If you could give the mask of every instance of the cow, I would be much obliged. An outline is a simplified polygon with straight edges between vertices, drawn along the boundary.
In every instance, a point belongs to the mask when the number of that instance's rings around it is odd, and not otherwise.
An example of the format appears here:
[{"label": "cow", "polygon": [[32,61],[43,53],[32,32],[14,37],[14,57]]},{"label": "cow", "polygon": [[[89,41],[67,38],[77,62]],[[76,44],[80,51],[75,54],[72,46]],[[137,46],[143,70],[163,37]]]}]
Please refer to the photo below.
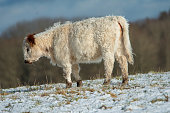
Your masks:
[{"label": "cow", "polygon": [[71,72],[75,78],[78,87],[82,86],[82,81],[79,75],[80,68],[79,65],[81,63],[100,63],[103,59],[104,65],[105,77],[103,85],[109,85],[111,80],[111,76],[114,65],[115,59],[119,64],[120,69],[121,67],[122,79],[122,85],[128,85],[128,63],[133,64],[134,62],[133,56],[132,49],[129,37],[129,32],[128,28],[129,24],[125,18],[121,16],[107,16],[105,17],[91,18],[80,21],[74,22],[67,22],[63,24],[55,23],[52,27],[48,29],[43,32],[36,34],[31,34],[25,37],[23,43],[23,50],[25,63],[29,63],[30,64],[38,60],[39,58],[44,56],[51,60],[52,65],[57,65],[63,69],[64,76],[66,80],[66,88],[70,88],[72,85]]}]

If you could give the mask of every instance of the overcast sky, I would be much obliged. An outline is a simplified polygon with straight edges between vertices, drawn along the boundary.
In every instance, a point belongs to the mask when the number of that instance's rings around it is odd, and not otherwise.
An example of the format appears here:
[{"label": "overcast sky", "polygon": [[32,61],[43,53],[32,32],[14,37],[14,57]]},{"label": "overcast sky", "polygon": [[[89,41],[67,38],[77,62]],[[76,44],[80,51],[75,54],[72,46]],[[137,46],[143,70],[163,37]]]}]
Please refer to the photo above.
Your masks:
[{"label": "overcast sky", "polygon": [[77,17],[83,17],[101,16],[112,15],[120,15],[124,16],[130,21],[134,21],[140,19],[142,19],[148,17],[157,17],[160,12],[163,11],[168,11],[170,8],[170,0],[0,0],[0,33],[10,26],[15,24],[20,21],[26,20],[30,20],[41,17],[70,17],[68,18]]}]

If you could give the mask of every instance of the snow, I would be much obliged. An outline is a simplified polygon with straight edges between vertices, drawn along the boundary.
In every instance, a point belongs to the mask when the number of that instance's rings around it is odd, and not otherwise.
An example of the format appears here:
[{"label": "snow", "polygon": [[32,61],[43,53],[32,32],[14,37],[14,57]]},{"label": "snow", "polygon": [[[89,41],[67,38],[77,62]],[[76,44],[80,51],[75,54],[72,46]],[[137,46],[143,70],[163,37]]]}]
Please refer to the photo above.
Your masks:
[{"label": "snow", "polygon": [[35,113],[40,112],[47,113],[45,112],[56,113],[80,113],[78,112],[85,113],[114,113],[112,112],[121,113],[127,112],[138,113],[142,112],[153,113],[162,113],[166,112],[166,113],[170,112],[170,72],[165,72],[157,73],[151,72],[153,73],[130,75],[129,78],[129,85],[123,88],[121,86],[121,77],[116,77],[112,79],[111,84],[107,86],[102,85],[104,79],[90,80],[83,81],[83,87],[79,88],[76,87],[76,83],[74,83],[72,88],[68,89],[65,88],[65,84],[61,83],[55,84],[46,84],[38,86],[26,86],[14,88],[6,89],[0,89],[0,112],[6,113],[10,112],[17,113],[28,112]]}]

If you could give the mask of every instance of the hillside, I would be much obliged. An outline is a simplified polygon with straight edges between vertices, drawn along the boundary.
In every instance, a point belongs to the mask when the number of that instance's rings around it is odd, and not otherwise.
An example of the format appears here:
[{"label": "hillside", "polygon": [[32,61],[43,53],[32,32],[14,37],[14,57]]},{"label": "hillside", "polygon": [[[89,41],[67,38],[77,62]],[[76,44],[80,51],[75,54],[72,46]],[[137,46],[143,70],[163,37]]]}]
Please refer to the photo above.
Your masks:
[{"label": "hillside", "polygon": [[142,112],[153,113],[157,112],[158,113],[166,112],[166,113],[170,112],[170,72],[161,72],[163,73],[158,73],[138,74],[129,76],[129,86],[122,88],[120,87],[121,81],[121,77],[112,78],[111,85],[107,86],[102,85],[104,79],[89,80],[83,81],[83,88],[77,88],[75,82],[72,88],[68,89],[65,89],[65,84],[61,83],[55,84],[46,84],[38,86],[26,86],[14,88],[6,89],[0,89],[0,112],[12,112],[16,113],[25,112],[29,112],[33,113],[42,112],[46,113],[49,112],[60,113],[60,112],[64,113],[69,112],[76,113],[80,112],[87,113],[95,113],[93,112],[102,113],[110,113],[117,112],[121,113],[126,112],[138,113]]},{"label": "hillside", "polygon": [[[22,42],[25,36],[31,33],[38,33],[44,31],[44,29],[48,28],[53,25],[53,23],[60,21],[62,24],[69,19],[59,18],[54,19],[46,18],[41,18],[34,20],[30,21],[26,21],[20,22],[10,27],[0,35],[0,46],[1,50],[0,59],[0,88],[6,88],[17,87],[19,83],[21,85],[25,85],[29,84],[29,85],[50,83],[57,83],[66,82],[62,76],[62,69],[56,66],[52,66],[46,58],[43,58],[36,62],[32,65],[28,65],[24,64],[23,54],[22,47]],[[146,73],[152,71],[170,71],[170,31],[169,33],[170,25],[170,11],[160,13],[159,17],[153,19],[150,18],[134,22],[130,22],[129,30],[130,38],[133,50],[134,56],[134,66],[129,65],[129,74],[140,73]],[[101,79],[104,77],[104,73],[103,62],[98,64],[80,64],[81,69],[80,74],[83,80],[88,80],[92,78],[98,78],[99,74]],[[115,62],[115,67],[113,71],[113,75],[120,75],[120,70],[119,70],[117,62]],[[82,18],[77,18],[73,19],[68,20],[70,21],[76,21],[84,19]]]}]

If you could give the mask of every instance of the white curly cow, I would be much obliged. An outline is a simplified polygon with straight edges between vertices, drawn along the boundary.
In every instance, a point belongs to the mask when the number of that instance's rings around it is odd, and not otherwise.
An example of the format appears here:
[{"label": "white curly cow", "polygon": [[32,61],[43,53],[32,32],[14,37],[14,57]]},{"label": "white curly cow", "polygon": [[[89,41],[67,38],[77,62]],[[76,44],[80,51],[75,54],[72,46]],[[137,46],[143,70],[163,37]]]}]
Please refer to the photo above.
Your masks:
[{"label": "white curly cow", "polygon": [[94,18],[90,18],[85,20],[72,23],[71,22],[67,22],[61,25],[56,23],[54,26],[47,30],[38,34],[33,34],[29,35],[24,39],[23,44],[23,51],[24,55],[25,63],[31,63],[37,61],[40,57],[44,56],[50,59],[52,64],[57,65],[63,68],[64,76],[66,80],[66,86],[67,88],[71,87],[72,83],[71,78],[71,73],[73,74],[77,82],[78,87],[82,85],[82,82],[79,73],[80,70],[79,63],[98,63],[103,59],[104,63],[105,75],[105,79],[104,84],[106,85],[110,83],[110,81],[115,59],[117,60],[120,66],[122,72],[123,82],[122,80],[123,85],[128,84],[128,62],[133,65],[133,59],[132,50],[129,38],[128,24],[125,18],[118,16],[105,16],[107,17]]}]

